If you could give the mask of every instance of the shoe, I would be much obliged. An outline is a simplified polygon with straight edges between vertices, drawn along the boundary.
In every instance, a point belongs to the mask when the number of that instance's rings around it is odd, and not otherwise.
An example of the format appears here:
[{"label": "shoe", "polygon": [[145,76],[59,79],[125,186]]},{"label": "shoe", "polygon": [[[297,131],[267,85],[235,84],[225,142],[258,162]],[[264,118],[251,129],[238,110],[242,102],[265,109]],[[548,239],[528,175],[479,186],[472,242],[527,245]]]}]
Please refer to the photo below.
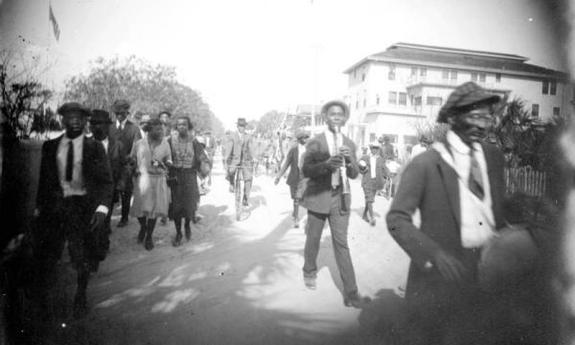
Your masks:
[{"label": "shoe", "polygon": [[304,275],[304,283],[307,288],[311,290],[315,290],[317,287],[316,277],[305,277]]},{"label": "shoe", "polygon": [[191,229],[188,227],[186,227],[185,230],[185,236],[187,241],[190,241],[191,239]]},{"label": "shoe", "polygon": [[162,217],[160,221],[161,225],[164,226],[167,224],[167,219],[166,217]]},{"label": "shoe", "polygon": [[74,300],[73,311],[73,318],[78,319],[82,318],[87,315],[88,311],[86,298],[85,294],[77,294]]},{"label": "shoe", "polygon": [[370,223],[370,221],[368,217],[366,216],[368,215],[364,215],[362,218],[365,222]]},{"label": "shoe", "polygon": [[344,305],[347,307],[352,307],[360,309],[364,308],[365,306],[371,302],[371,298],[367,297],[364,297],[357,293],[354,293],[344,298]]},{"label": "shoe", "polygon": [[126,219],[121,219],[119,223],[117,225],[118,228],[127,226],[128,222],[128,220]]},{"label": "shoe", "polygon": [[139,244],[143,243],[143,242],[145,238],[146,232],[144,228],[140,228],[140,230],[138,234],[137,243]]},{"label": "shoe", "polygon": [[376,225],[376,221],[373,217],[373,219],[371,219],[370,224],[371,226],[375,226]]},{"label": "shoe", "polygon": [[180,246],[182,241],[182,237],[183,237],[181,232],[178,232],[173,242],[173,246],[175,247],[179,247]]},{"label": "shoe", "polygon": [[146,250],[151,251],[154,247],[153,239],[151,234],[147,236],[146,235],[144,246]]},{"label": "shoe", "polygon": [[229,191],[230,193],[234,193],[234,186],[232,185],[229,186]]},{"label": "shoe", "polygon": [[243,200],[242,205],[247,208],[251,207],[250,206],[250,205],[247,200]]}]

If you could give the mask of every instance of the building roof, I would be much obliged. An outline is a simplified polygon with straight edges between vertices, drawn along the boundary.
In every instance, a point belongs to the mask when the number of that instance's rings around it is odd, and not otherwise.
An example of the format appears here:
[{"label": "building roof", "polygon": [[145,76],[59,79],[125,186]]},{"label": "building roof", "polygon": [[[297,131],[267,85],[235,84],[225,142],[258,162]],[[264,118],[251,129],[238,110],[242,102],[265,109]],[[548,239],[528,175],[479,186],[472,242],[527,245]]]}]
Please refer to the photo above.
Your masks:
[{"label": "building roof", "polygon": [[519,55],[442,47],[403,43],[397,43],[388,47],[385,51],[368,56],[345,70],[344,73],[349,74],[357,67],[368,61],[378,61],[419,65],[477,70],[513,74],[520,74],[529,76],[548,77],[564,79],[568,78],[566,73],[527,63],[528,58]]}]

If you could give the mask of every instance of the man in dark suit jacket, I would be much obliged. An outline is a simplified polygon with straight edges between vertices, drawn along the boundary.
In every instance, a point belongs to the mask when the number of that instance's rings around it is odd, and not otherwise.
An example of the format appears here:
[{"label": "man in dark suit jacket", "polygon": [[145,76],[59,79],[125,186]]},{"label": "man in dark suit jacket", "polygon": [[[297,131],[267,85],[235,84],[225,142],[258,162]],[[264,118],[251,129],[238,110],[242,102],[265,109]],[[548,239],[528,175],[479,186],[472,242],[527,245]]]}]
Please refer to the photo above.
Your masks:
[{"label": "man in dark suit jacket", "polygon": [[93,232],[102,231],[112,198],[112,178],[109,164],[103,145],[91,138],[86,138],[83,132],[90,111],[77,103],[66,103],[57,110],[62,116],[66,131],[63,136],[43,143],[37,204],[40,225],[36,230],[38,267],[40,275],[44,277],[52,271],[60,257],[67,239],[70,257],[78,274],[78,284],[74,304],[74,316],[79,317],[87,311],[86,292],[91,268],[94,262],[92,242]]},{"label": "man in dark suit jacket", "polygon": [[303,161],[303,154],[305,154],[305,145],[310,135],[307,131],[299,131],[296,135],[297,143],[289,150],[283,165],[274,181],[276,186],[288,167],[290,168],[286,183],[289,184],[291,197],[293,201],[293,212],[292,214],[295,228],[299,228],[299,218],[298,216],[299,206],[298,185],[303,177],[300,172]]},{"label": "man in dark suit jacket", "polygon": [[375,226],[376,223],[373,210],[373,204],[375,200],[375,196],[377,191],[382,189],[384,185],[384,177],[388,176],[389,172],[385,164],[385,159],[380,154],[380,145],[377,143],[372,143],[369,145],[371,153],[369,155],[365,155],[358,161],[360,172],[362,175],[362,186],[365,198],[365,206],[362,218],[371,225]]},{"label": "man in dark suit jacket", "polygon": [[[497,147],[481,143],[493,119],[491,107],[500,100],[499,96],[490,94],[475,83],[469,82],[456,87],[439,113],[438,122],[451,124],[445,140],[434,144],[431,149],[415,157],[403,172],[401,183],[387,215],[388,231],[411,258],[406,294],[409,310],[410,344],[442,344],[454,330],[450,324],[463,317],[473,317],[473,311],[480,298],[477,279],[477,267],[481,250],[504,224],[502,202],[505,189],[503,177],[504,159]],[[421,225],[416,228],[412,218],[417,209],[421,215]],[[470,330],[470,338],[477,334]]]},{"label": "man in dark suit jacket", "polygon": [[303,175],[310,178],[303,196],[302,206],[308,210],[308,218],[306,226],[306,240],[304,252],[305,263],[303,267],[304,281],[307,287],[311,289],[316,289],[317,259],[322,231],[326,220],[329,221],[332,236],[335,258],[343,283],[344,305],[360,308],[366,301],[358,292],[355,276],[348,245],[347,236],[350,212],[351,197],[348,178],[355,179],[358,175],[358,168],[355,155],[356,150],[355,143],[340,132],[340,127],[344,125],[349,117],[349,111],[347,105],[340,101],[331,101],[322,106],[322,115],[328,124],[325,132],[317,135],[307,143],[302,169]]},{"label": "man in dark suit jacket", "polygon": [[[134,143],[141,138],[141,132],[137,125],[131,122],[128,118],[130,107],[130,103],[125,100],[116,100],[112,106],[112,110],[116,117],[116,122],[115,126],[111,128],[111,132],[110,136],[122,143],[126,157],[130,154]],[[133,187],[132,180],[132,170],[127,166],[123,170],[122,175],[116,186],[114,201],[120,199],[122,207],[121,214],[121,219],[117,226],[120,227],[126,226],[128,222],[129,213]]]}]

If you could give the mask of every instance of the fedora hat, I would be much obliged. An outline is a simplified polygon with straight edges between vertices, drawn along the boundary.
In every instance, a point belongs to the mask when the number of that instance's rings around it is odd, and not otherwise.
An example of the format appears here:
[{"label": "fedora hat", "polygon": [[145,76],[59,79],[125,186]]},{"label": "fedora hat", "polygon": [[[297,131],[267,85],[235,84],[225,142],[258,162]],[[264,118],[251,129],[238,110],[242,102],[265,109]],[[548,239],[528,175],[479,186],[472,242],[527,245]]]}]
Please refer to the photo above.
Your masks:
[{"label": "fedora hat", "polygon": [[127,100],[123,99],[119,99],[114,102],[112,106],[112,111],[115,113],[127,111],[129,111],[130,107],[130,103]]},{"label": "fedora hat", "polygon": [[57,113],[63,116],[67,114],[72,113],[74,112],[79,113],[86,117],[90,117],[92,114],[90,110],[79,103],[75,102],[69,102],[64,104],[57,109]]},{"label": "fedora hat", "polygon": [[456,87],[454,91],[450,95],[438,114],[437,122],[442,123],[447,123],[447,119],[470,110],[475,106],[484,105],[491,105],[497,103],[501,100],[501,97],[495,94],[489,92],[477,84],[470,81]]},{"label": "fedora hat", "polygon": [[90,118],[90,123],[93,124],[109,124],[113,123],[110,117],[110,115],[107,111],[99,109],[96,109],[92,110],[92,115]]},{"label": "fedora hat", "polygon": [[245,118],[238,118],[237,122],[237,126],[245,126],[243,127],[247,126],[247,122]]}]

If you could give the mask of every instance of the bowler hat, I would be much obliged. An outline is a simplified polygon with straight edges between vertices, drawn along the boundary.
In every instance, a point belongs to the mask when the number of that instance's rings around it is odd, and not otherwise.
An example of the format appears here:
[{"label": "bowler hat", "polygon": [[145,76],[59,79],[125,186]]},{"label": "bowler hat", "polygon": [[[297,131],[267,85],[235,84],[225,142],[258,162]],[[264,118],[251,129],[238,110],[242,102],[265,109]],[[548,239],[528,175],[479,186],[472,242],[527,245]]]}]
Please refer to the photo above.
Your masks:
[{"label": "bowler hat", "polygon": [[296,139],[309,138],[310,134],[308,131],[302,130],[298,130],[295,135]]},{"label": "bowler hat", "polygon": [[63,116],[70,113],[74,112],[82,114],[84,116],[89,117],[92,115],[89,109],[85,107],[79,103],[75,102],[69,102],[64,104],[57,109],[57,113]]},{"label": "bowler hat", "polygon": [[460,85],[452,92],[438,114],[437,122],[446,123],[448,118],[470,110],[474,105],[491,105],[499,102],[501,98],[498,95],[490,93],[476,83],[470,81]]},{"label": "bowler hat", "polygon": [[92,110],[92,115],[90,118],[90,123],[93,124],[109,124],[113,123],[110,117],[110,115],[107,111],[99,109],[96,109]]},{"label": "bowler hat", "polygon": [[321,113],[322,115],[326,115],[330,107],[335,106],[340,106],[342,109],[347,120],[349,117],[349,108],[346,103],[340,100],[333,100],[324,104],[321,109]]},{"label": "bowler hat", "polygon": [[112,111],[116,113],[121,112],[125,112],[129,111],[130,108],[130,104],[127,100],[123,99],[119,99],[115,101],[112,106]]},{"label": "bowler hat", "polygon": [[247,122],[245,118],[238,118],[237,122],[237,126],[245,126],[243,127],[247,126]]}]

